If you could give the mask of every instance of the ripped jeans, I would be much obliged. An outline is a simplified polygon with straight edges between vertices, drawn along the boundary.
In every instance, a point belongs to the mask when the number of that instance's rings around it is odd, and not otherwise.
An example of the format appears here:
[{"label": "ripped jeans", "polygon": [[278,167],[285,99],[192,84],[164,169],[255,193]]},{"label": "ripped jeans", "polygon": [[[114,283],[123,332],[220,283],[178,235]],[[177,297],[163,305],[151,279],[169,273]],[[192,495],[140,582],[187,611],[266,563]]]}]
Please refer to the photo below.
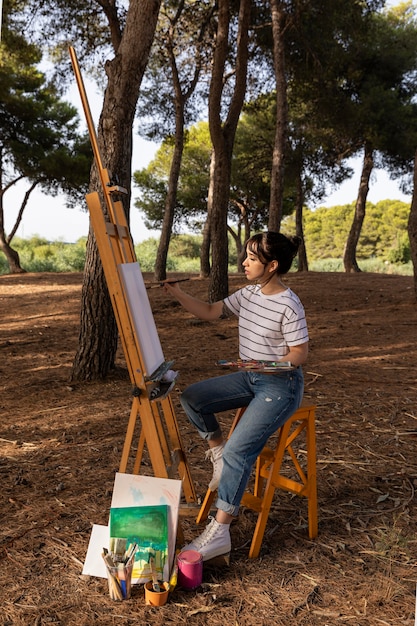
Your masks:
[{"label": "ripped jeans", "polygon": [[247,408],[226,444],[223,453],[223,468],[218,489],[216,507],[231,515],[236,516],[254,464],[270,436],[279,429],[299,407],[302,400],[304,385],[302,367],[293,370],[270,375],[254,371],[241,371],[195,383],[186,388],[181,397],[181,403],[191,423],[195,425],[201,437],[206,440],[217,439],[222,435],[215,413],[233,410],[243,406]]}]

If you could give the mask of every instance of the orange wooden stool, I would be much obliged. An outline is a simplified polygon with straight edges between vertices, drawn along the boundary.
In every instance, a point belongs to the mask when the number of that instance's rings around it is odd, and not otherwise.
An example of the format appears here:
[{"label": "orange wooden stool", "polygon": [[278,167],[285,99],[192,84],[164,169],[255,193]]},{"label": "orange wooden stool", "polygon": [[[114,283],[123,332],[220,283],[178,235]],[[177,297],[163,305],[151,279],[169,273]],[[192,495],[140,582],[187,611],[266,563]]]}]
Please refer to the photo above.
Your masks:
[{"label": "orange wooden stool", "polygon": [[[315,406],[306,406],[302,405],[277,432],[277,442],[274,448],[266,446],[259,456],[256,463],[254,488],[253,493],[245,492],[242,501],[242,505],[257,512],[258,516],[248,558],[256,558],[259,554],[275,490],[279,488],[307,498],[308,502],[308,531],[310,539],[316,538],[318,531],[317,500],[316,457],[315,428]],[[304,432],[305,436],[303,443],[306,447],[307,456],[306,473],[302,468],[294,451],[294,444],[299,443],[295,440]],[[207,519],[216,493],[208,489],[197,518],[197,523],[201,523]],[[281,473],[284,457],[290,458],[296,471],[296,479],[289,478]],[[245,407],[238,410],[229,433],[229,438],[245,409]]]}]

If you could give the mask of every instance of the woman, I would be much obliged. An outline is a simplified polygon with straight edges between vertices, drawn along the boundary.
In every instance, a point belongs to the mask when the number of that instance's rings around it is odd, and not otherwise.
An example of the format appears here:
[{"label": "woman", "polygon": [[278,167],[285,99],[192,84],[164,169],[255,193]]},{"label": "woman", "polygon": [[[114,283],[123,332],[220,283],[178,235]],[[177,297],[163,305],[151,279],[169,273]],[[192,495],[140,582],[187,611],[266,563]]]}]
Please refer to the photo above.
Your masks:
[{"label": "woman", "polygon": [[[221,301],[209,303],[199,300],[184,292],[177,283],[164,283],[166,290],[179,301],[185,309],[203,320],[211,320],[236,315],[239,320],[239,357],[243,360],[280,361],[291,362],[291,367],[272,373],[246,369],[193,384],[184,391],[181,397],[181,403],[189,419],[196,427],[201,437],[207,441],[209,448],[206,454],[213,464],[213,476],[209,485],[211,491],[217,489],[217,512],[201,535],[183,549],[200,551],[205,561],[231,551],[230,524],[238,514],[240,503],[248,482],[253,465],[269,438],[300,406],[303,393],[303,374],[300,366],[306,361],[308,350],[308,333],[304,309],[298,297],[282,281],[282,277],[289,271],[300,244],[300,239],[273,232],[255,234],[246,244],[245,275],[251,283]],[[247,408],[229,439],[225,442],[215,414],[219,412],[233,410],[243,406]]]}]

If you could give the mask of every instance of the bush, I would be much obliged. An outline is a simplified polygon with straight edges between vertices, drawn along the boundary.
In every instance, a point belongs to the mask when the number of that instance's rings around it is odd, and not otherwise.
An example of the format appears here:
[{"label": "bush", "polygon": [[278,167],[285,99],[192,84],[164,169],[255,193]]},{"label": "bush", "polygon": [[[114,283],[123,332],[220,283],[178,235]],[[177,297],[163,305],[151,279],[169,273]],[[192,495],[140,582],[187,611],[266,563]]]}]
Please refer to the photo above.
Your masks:
[{"label": "bush", "polygon": [[[17,238],[13,240],[13,248],[18,252],[22,268],[29,272],[62,272],[83,271],[85,262],[86,241],[85,237],[79,239],[76,243],[50,242],[37,236],[27,240]],[[9,269],[4,255],[0,253],[0,274],[8,273]]]},{"label": "bush", "polygon": [[409,238],[407,233],[403,233],[399,238],[397,242],[395,248],[394,246],[388,251],[387,256],[387,260],[389,263],[400,264],[407,264],[411,259],[411,252]]},{"label": "bush", "polygon": [[56,251],[56,271],[61,272],[79,272],[84,271],[86,250],[86,238],[79,239],[76,244],[66,244],[60,247]]},{"label": "bush", "polygon": [[322,272],[343,272],[344,270],[343,261],[340,259],[329,258],[325,259],[321,259],[309,262],[309,268],[311,271]]},{"label": "bush", "polygon": [[158,245],[158,241],[154,238],[150,238],[136,245],[135,248],[136,255],[140,265],[142,272],[153,272],[154,268]]},{"label": "bush", "polygon": [[202,236],[196,235],[176,235],[171,238],[169,252],[174,257],[185,257],[191,259],[199,259],[201,247],[203,239]]},{"label": "bush", "polygon": [[[196,273],[200,272],[200,253],[202,241],[202,237],[197,235],[175,235],[171,238],[167,262],[167,272],[173,272]],[[142,272],[153,272],[158,248],[158,240],[154,238],[150,238],[135,246],[135,250]],[[236,254],[230,258],[229,271],[237,271],[236,260]]]}]

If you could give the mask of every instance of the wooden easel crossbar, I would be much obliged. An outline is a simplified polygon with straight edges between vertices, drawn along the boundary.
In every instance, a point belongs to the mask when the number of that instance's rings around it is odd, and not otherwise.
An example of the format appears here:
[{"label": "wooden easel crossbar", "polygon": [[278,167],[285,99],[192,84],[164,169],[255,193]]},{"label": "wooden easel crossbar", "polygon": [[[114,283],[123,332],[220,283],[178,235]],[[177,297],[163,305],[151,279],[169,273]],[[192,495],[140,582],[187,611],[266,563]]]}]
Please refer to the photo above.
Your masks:
[{"label": "wooden easel crossbar", "polygon": [[[108,217],[104,213],[99,195],[96,191],[86,195],[90,218],[104,272],[133,389],[133,400],[119,468],[119,472],[126,473],[131,455],[137,424],[140,419],[140,435],[131,473],[139,474],[144,450],[146,445],[155,477],[175,478],[177,473],[182,481],[185,499],[189,504],[197,501],[195,490],[182,444],[178,425],[168,387],[166,392],[158,395],[161,377],[170,366],[164,359],[159,345],[144,352],[143,330],[141,326],[146,320],[155,334],[153,318],[146,292],[142,303],[144,315],[141,320],[141,312],[131,306],[132,292],[128,280],[136,282],[138,292],[132,294],[138,299],[141,295],[142,278],[121,199],[126,190],[112,182],[109,172],[103,167],[94,126],[80,70],[74,49],[70,47],[69,51],[87,123],[95,161],[99,174]],[[156,333],[155,345],[160,343]],[[157,365],[155,369],[151,367],[153,363]]]}]

